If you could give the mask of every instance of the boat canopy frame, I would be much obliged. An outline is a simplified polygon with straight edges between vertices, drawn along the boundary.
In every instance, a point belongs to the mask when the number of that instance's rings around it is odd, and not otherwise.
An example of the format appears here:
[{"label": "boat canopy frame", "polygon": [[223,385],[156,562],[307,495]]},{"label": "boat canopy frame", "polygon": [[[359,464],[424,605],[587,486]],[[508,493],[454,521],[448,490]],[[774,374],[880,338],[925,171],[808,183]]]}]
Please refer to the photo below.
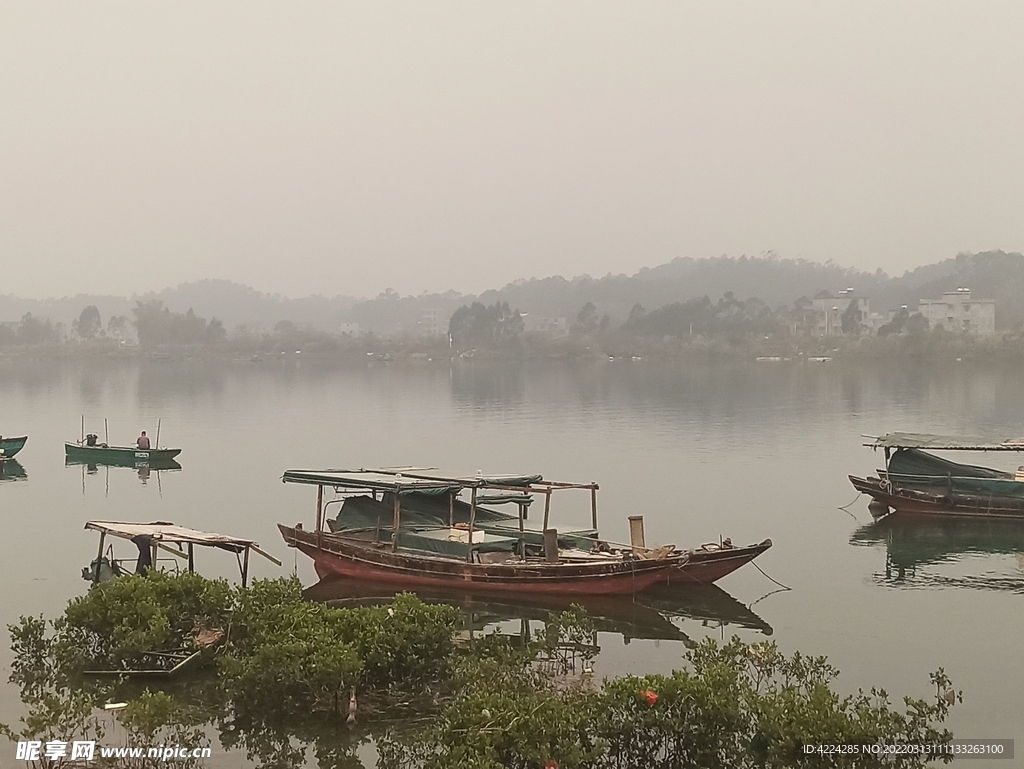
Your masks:
[{"label": "boat canopy frame", "polygon": [[542,527],[546,540],[552,535],[557,543],[557,530],[549,529],[552,494],[556,491],[574,489],[590,491],[591,501],[592,529],[598,530],[597,492],[600,486],[596,483],[570,483],[544,480],[541,475],[497,475],[455,476],[436,474],[435,468],[406,466],[388,468],[348,470],[335,469],[317,470],[287,470],[282,476],[282,482],[317,486],[316,528],[317,546],[321,547],[324,524],[324,487],[331,487],[337,492],[381,492],[394,494],[394,506],[391,549],[397,551],[401,520],[401,497],[409,494],[448,495],[450,512],[454,507],[455,498],[464,490],[470,490],[470,510],[468,528],[467,562],[472,562],[474,552],[473,539],[479,490],[508,492],[519,499],[512,499],[517,503],[519,531],[524,531],[526,511],[532,501],[525,497],[534,494],[543,494],[545,499]]},{"label": "boat canopy frame", "polygon": [[[235,553],[238,562],[242,586],[247,587],[250,549],[279,566],[282,561],[262,550],[254,540],[235,537],[178,526],[170,522],[160,521],[148,523],[91,520],[86,522],[84,529],[98,531],[100,535],[96,560],[102,559],[106,536],[110,536],[131,541],[137,545],[139,539],[148,540],[151,551],[151,563],[156,564],[158,550],[162,550],[187,561],[189,573],[194,573],[194,545],[213,547]],[[177,549],[170,545],[178,545]]]},{"label": "boat canopy frame", "polygon": [[881,448],[886,450],[908,448],[927,450],[973,451],[1024,451],[1024,438],[1007,439],[1001,442],[943,435],[895,432],[882,436],[862,435],[872,441],[862,445],[875,449]]}]

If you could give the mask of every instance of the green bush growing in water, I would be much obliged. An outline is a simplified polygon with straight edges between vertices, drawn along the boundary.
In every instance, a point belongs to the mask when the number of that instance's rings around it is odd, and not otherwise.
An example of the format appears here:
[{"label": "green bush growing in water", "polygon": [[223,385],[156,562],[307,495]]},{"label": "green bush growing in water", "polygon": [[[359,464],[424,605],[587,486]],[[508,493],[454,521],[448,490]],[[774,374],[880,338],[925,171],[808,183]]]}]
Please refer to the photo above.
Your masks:
[{"label": "green bush growing in water", "polygon": [[172,575],[152,570],[146,577],[131,575],[98,585],[70,602],[61,618],[54,623],[58,636],[74,645],[94,667],[123,667],[144,652],[188,647],[191,632],[197,627],[226,628],[237,600],[237,591],[224,580],[210,580],[195,574]]},{"label": "green bush growing in water", "polygon": [[[778,769],[793,767],[909,768],[926,766],[930,758],[919,754],[883,755],[870,753],[830,755],[804,751],[804,746],[825,743],[869,746],[899,743],[933,745],[950,741],[951,732],[938,728],[959,696],[941,670],[931,676],[937,693],[933,702],[904,697],[904,710],[894,709],[884,692],[875,690],[842,697],[831,688],[839,672],[823,658],[781,654],[774,643],[747,645],[735,639],[724,645],[708,639],[687,652],[688,669],[674,671],[671,675],[627,676],[596,684],[585,675],[578,679],[551,676],[546,662],[557,645],[549,625],[547,636],[524,653],[492,639],[478,645],[456,672],[463,685],[453,704],[420,733],[380,741],[385,766],[426,769],[456,766],[478,769],[529,769],[534,766],[567,769],[675,769],[679,767],[716,767]],[[555,617],[554,630],[576,647],[579,639],[573,616]]]},{"label": "green bush growing in water", "polygon": [[44,619],[24,618],[10,629],[15,657],[12,680],[24,687],[62,684],[85,669],[129,669],[148,665],[146,653],[196,648],[192,637],[197,627],[226,629],[228,642],[215,656],[224,692],[237,709],[252,712],[336,712],[351,686],[386,686],[446,677],[453,650],[452,635],[459,613],[452,607],[427,605],[410,595],[399,595],[391,605],[342,609],[304,600],[297,577],[257,581],[248,590],[192,574],[169,575],[154,571],[145,576],[128,576],[92,587],[88,593],[71,601],[48,635]]}]

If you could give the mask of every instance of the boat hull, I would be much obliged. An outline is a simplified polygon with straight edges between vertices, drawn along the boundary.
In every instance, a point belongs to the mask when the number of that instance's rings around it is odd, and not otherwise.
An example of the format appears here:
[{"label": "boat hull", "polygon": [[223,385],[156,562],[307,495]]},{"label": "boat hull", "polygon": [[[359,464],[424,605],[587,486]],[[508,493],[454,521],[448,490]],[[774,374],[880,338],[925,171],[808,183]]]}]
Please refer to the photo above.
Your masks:
[{"label": "boat hull", "polygon": [[169,448],[142,450],[130,447],[97,446],[92,447],[71,443],[65,443],[66,463],[79,464],[158,468],[162,465],[172,468],[178,464],[173,460],[182,450],[177,448]]},{"label": "boat hull", "polygon": [[872,497],[874,501],[897,513],[974,518],[1001,518],[1024,519],[1024,506],[1011,506],[1011,500],[1002,500],[995,498],[970,500],[961,497],[884,485],[880,478],[862,478],[850,475],[849,479],[857,490]]},{"label": "boat hull", "polygon": [[757,558],[772,546],[772,541],[767,539],[758,544],[741,547],[725,547],[709,550],[699,549],[687,551],[689,558],[675,569],[667,573],[666,582],[671,585],[694,584],[711,584]]},{"label": "boat hull", "polygon": [[579,563],[550,563],[481,564],[418,554],[326,533],[317,533],[280,525],[279,529],[286,543],[310,556],[319,577],[339,576],[405,586],[471,589],[484,592],[548,595],[627,595],[636,593],[667,579],[667,574],[687,558],[684,554],[656,560],[610,561]]},{"label": "boat hull", "polygon": [[27,436],[11,437],[0,438],[0,449],[5,457],[11,458],[15,456],[25,445],[27,441]]}]

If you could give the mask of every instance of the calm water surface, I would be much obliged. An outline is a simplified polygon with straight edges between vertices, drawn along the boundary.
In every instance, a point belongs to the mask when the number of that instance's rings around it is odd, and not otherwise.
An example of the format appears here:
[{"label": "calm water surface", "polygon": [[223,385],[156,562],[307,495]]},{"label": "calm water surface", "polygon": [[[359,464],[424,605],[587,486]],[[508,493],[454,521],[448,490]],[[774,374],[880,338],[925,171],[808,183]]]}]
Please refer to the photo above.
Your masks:
[{"label": "calm water surface", "polygon": [[[315,491],[279,482],[285,468],[423,465],[459,472],[538,473],[555,480],[598,481],[602,533],[610,539],[627,540],[626,515],[645,515],[648,543],[690,546],[727,536],[743,544],[771,537],[776,545],[757,562],[772,578],[794,589],[763,597],[777,587],[750,565],[719,582],[728,595],[709,610],[684,605],[670,618],[679,638],[739,635],[750,642],[771,635],[783,649],[826,655],[843,671],[842,688],[881,686],[891,692],[927,697],[927,674],[943,666],[965,695],[950,724],[959,737],[1023,738],[1024,688],[1021,684],[1024,524],[872,525],[864,497],[842,510],[856,495],[845,475],[870,473],[883,459],[862,446],[861,435],[898,430],[1024,436],[1022,369],[960,364],[930,366],[772,363],[677,365],[646,362],[583,365],[379,364],[346,367],[289,357],[260,363],[201,361],[0,362],[0,434],[30,434],[18,461],[25,477],[0,481],[0,622],[9,623],[22,614],[58,614],[68,598],[87,589],[79,573],[95,554],[95,536],[82,530],[85,520],[161,520],[254,538],[286,563],[282,569],[256,558],[256,577],[297,571],[307,585],[316,581],[308,561],[282,545],[274,523],[314,520]],[[77,438],[83,413],[87,430],[102,434],[107,417],[111,443],[130,443],[143,428],[153,435],[161,418],[161,444],[183,447],[180,470],[141,477],[134,469],[65,467],[62,443]],[[611,630],[602,634],[598,673],[664,672],[679,664],[682,640],[639,638]],[[197,566],[207,576],[232,576],[236,565],[227,554],[199,552]],[[14,722],[22,711],[14,687],[0,683],[0,721]],[[565,527],[588,523],[588,501],[582,497],[558,521]],[[245,766],[244,755],[220,754],[210,766]],[[0,651],[3,681],[9,673],[10,653],[5,640]],[[1015,468],[1017,457],[992,457],[991,465]]]}]

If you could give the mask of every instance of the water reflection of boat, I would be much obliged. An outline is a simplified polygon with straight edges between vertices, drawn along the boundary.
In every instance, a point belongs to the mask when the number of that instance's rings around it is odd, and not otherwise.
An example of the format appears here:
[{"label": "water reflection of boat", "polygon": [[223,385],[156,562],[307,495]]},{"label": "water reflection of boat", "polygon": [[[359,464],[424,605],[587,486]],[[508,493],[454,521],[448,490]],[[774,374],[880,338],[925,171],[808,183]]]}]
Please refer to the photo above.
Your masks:
[{"label": "water reflection of boat", "polygon": [[27,474],[22,465],[14,459],[8,458],[0,458],[0,482],[9,481],[23,480],[27,478]]},{"label": "water reflection of boat", "polygon": [[[886,547],[886,566],[882,581],[911,586],[954,586],[1015,591],[1024,591],[1024,521],[1005,519],[972,519],[939,517],[928,515],[903,514],[889,517],[858,528],[850,538],[851,545]],[[948,566],[964,565],[979,560],[986,564],[982,574],[948,574]],[[999,561],[1009,567],[1000,570]]]},{"label": "water reflection of boat", "polygon": [[[772,628],[752,611],[723,590],[713,586],[697,586],[681,590],[668,588],[634,596],[497,596],[490,593],[416,588],[415,593],[427,603],[444,603],[458,608],[464,613],[467,627],[477,631],[511,620],[545,621],[550,613],[568,610],[574,604],[588,611],[597,631],[621,634],[626,639],[677,640],[689,643],[689,636],[672,620],[685,619],[700,621],[702,625],[719,624],[757,630],[767,635],[772,635]],[[356,579],[329,577],[307,588],[303,593],[306,598],[340,606],[378,605],[392,601],[401,588]]]},{"label": "water reflection of boat", "polygon": [[128,457],[99,458],[94,456],[89,456],[82,458],[66,455],[65,466],[85,466],[88,472],[92,473],[97,472],[98,467],[124,467],[136,469],[161,470],[181,470],[182,466],[175,459],[151,459]]},{"label": "water reflection of boat", "polygon": [[733,625],[742,628],[759,631],[765,635],[773,635],[773,627],[747,606],[719,587],[710,584],[678,586],[656,585],[636,598],[643,604],[668,616],[696,620],[706,624]]}]

